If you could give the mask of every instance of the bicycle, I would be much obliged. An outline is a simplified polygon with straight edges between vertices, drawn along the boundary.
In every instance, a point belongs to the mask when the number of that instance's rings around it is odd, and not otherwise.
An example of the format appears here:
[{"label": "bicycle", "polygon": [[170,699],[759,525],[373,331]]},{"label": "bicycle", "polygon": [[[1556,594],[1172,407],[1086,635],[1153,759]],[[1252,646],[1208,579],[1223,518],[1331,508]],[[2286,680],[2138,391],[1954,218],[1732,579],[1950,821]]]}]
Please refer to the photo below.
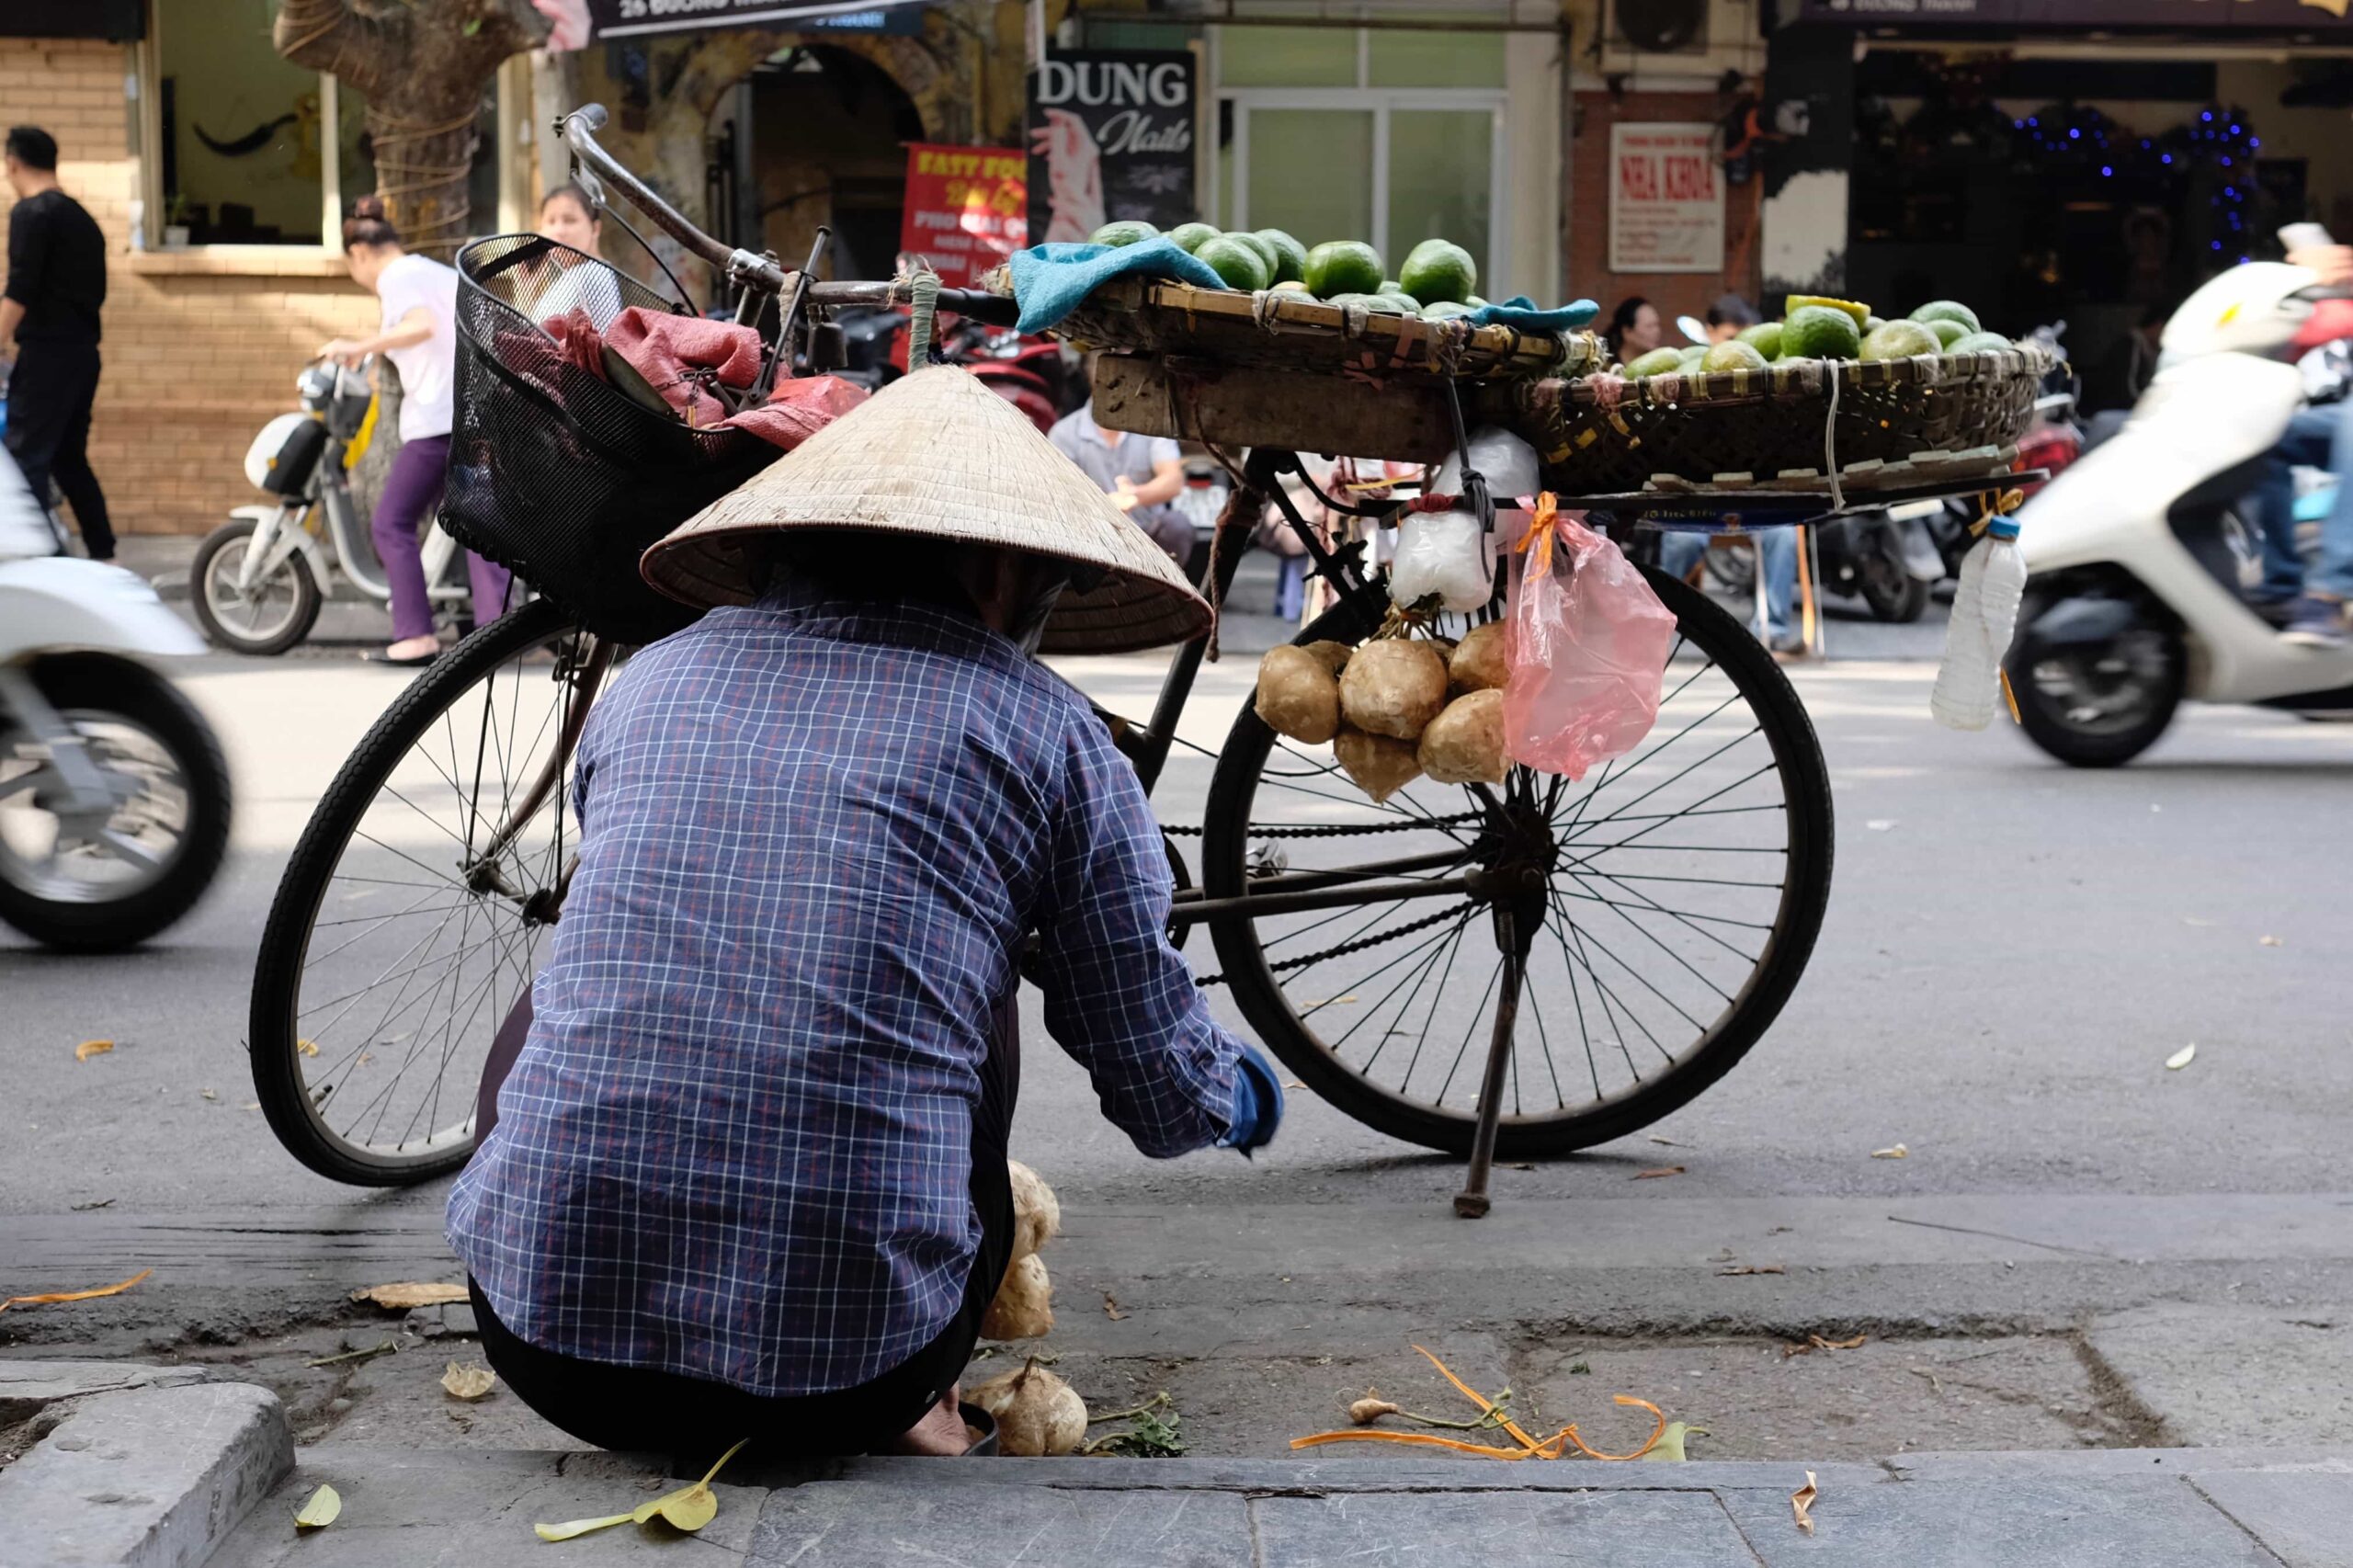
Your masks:
[{"label": "bicycle", "polygon": [[[1488,1162],[1560,1155],[1623,1136],[1677,1109],[1722,1076],[1763,1035],[1793,991],[1817,937],[1831,881],[1833,830],[1828,776],[1813,728],[1786,676],[1736,620],[1686,584],[1645,573],[1679,623],[1657,726],[1644,744],[1579,784],[1518,767],[1500,789],[1414,783],[1378,805],[1349,783],[1327,751],[1278,738],[1245,702],[1215,754],[1176,736],[1207,649],[1199,641],[1178,649],[1143,724],[1107,718],[1149,792],[1180,744],[1214,758],[1203,822],[1165,826],[1176,888],[1171,933],[1182,943],[1205,925],[1218,968],[1199,983],[1227,986],[1243,1018],[1303,1084],[1375,1131],[1474,1162],[1460,1209],[1481,1213]],[[374,725],[324,796],[289,863],[262,939],[250,1021],[256,1086],[274,1131],[308,1166],[347,1183],[397,1186],[457,1169],[472,1151],[473,1095],[482,1060],[561,911],[576,831],[567,809],[570,750],[622,651],[545,597],[472,634],[421,676]],[[1222,602],[1265,502],[1298,533],[1337,602],[1297,639],[1360,642],[1389,614],[1386,584],[1358,545],[1327,549],[1284,492],[1305,479],[1293,454],[1260,448],[1241,466],[1203,586]],[[594,106],[562,124],[579,165],[742,286],[749,306],[781,297],[779,338],[800,312],[893,302],[904,283],[822,283],[706,237],[597,148]],[[986,293],[940,290],[939,310],[1009,323],[1013,302]],[[1652,503],[1620,496],[1595,517],[1622,533]],[[1336,512],[1381,513],[1313,492]]]}]

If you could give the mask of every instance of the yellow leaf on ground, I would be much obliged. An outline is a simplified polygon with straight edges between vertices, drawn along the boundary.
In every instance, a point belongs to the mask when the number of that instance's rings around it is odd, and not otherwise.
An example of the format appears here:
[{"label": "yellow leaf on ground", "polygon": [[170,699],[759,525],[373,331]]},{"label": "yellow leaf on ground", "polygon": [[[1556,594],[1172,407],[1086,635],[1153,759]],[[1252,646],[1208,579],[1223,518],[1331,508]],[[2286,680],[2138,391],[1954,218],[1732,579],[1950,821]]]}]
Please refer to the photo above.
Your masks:
[{"label": "yellow leaf on ground", "polygon": [[320,1048],[310,1039],[300,1039],[297,1043],[300,1053],[305,1056],[315,1057],[320,1054]]},{"label": "yellow leaf on ground", "polygon": [[151,1267],[118,1284],[84,1290],[21,1295],[0,1301],[0,1312],[17,1306],[70,1302],[107,1297],[125,1291],[147,1278],[153,1272]]},{"label": "yellow leaf on ground", "polygon": [[1684,1173],[1688,1167],[1678,1165],[1669,1166],[1643,1170],[1629,1179],[1635,1180],[1654,1179],[1673,1176]]},{"label": "yellow leaf on ground", "polygon": [[95,1056],[113,1051],[116,1044],[111,1039],[94,1039],[82,1041],[74,1049],[77,1062],[85,1062]]},{"label": "yellow leaf on ground", "polygon": [[718,1510],[718,1501],[709,1483],[723,1465],[749,1440],[743,1438],[718,1459],[700,1481],[640,1506],[631,1516],[637,1523],[646,1523],[658,1516],[681,1531],[696,1532],[713,1520]]},{"label": "yellow leaf on ground", "polygon": [[1688,1459],[1685,1444],[1688,1437],[1709,1435],[1709,1429],[1677,1421],[1669,1424],[1641,1458],[1648,1462],[1686,1462]]},{"label": "yellow leaf on ground", "polygon": [[1791,1494],[1790,1499],[1796,1526],[1809,1535],[1814,1534],[1814,1527],[1809,1512],[1819,1494],[1814,1471],[1807,1471],[1805,1484]]},{"label": "yellow leaf on ground", "polygon": [[2169,1071],[2180,1071],[2191,1063],[2195,1057],[2197,1048],[2194,1042],[2186,1046],[2167,1058],[2163,1065]]},{"label": "yellow leaf on ground", "polygon": [[383,1309],[407,1310],[424,1306],[465,1302],[470,1299],[467,1288],[461,1284],[420,1282],[398,1282],[366,1288],[352,1293],[351,1300],[369,1301]]},{"label": "yellow leaf on ground", "polygon": [[330,1485],[321,1484],[293,1518],[298,1530],[318,1529],[328,1526],[339,1517],[341,1503],[339,1494]]},{"label": "yellow leaf on ground", "polygon": [[486,1368],[478,1365],[463,1366],[455,1362],[449,1362],[440,1384],[450,1397],[469,1403],[480,1401],[492,1392],[496,1381],[495,1374]]},{"label": "yellow leaf on ground", "polygon": [[627,1513],[599,1517],[578,1519],[557,1524],[534,1523],[534,1531],[542,1541],[556,1542],[565,1540],[596,1530],[632,1521],[633,1515]]},{"label": "yellow leaf on ground", "polygon": [[1903,1160],[1908,1157],[1908,1150],[1905,1144],[1899,1142],[1887,1147],[1872,1151],[1870,1156],[1875,1159]]}]

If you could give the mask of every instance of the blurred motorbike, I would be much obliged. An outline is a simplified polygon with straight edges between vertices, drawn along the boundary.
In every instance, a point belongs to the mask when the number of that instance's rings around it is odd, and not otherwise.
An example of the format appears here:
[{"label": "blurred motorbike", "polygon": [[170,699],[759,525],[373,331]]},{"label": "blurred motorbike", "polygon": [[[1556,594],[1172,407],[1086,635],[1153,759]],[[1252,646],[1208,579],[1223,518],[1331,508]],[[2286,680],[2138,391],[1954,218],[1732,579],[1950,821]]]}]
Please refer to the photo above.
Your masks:
[{"label": "blurred motorbike", "polygon": [[[2016,466],[2020,472],[2045,471],[2053,478],[2085,453],[2090,439],[2077,415],[2081,381],[2066,357],[2063,337],[2067,324],[2063,321],[2035,328],[2026,338],[2056,357],[2052,369],[2045,373],[2029,427],[2020,438]],[[1957,580],[1962,560],[1974,540],[1979,510],[1973,497],[1954,497],[1903,504],[1890,509],[1892,517],[1921,522],[1941,560],[1941,577]],[[2049,482],[2045,479],[2022,487],[2029,496]],[[2121,425],[2120,418],[2101,433],[2102,439]]]},{"label": "blurred motorbike", "polygon": [[2156,375],[2120,430],[2092,449],[2029,501],[2018,520],[2030,574],[2015,642],[2006,665],[2025,733],[2051,756],[2076,767],[2117,766],[2138,755],[2164,733],[2181,700],[2250,703],[2306,712],[2353,709],[2353,652],[2284,645],[2241,594],[2245,533],[2236,516],[2306,392],[2296,360],[2321,343],[2353,335],[2353,302],[2323,287],[2313,271],[2281,263],[2256,262],[2228,269],[2192,293],[2165,327]]},{"label": "blurred motorbike", "polygon": [[144,658],[200,653],[204,645],[139,576],[113,565],[60,555],[51,520],[6,452],[0,452],[0,920],[36,940],[67,951],[103,951],[131,946],[170,926],[198,902],[223,861],[231,825],[230,779],[219,744],[199,711]]}]

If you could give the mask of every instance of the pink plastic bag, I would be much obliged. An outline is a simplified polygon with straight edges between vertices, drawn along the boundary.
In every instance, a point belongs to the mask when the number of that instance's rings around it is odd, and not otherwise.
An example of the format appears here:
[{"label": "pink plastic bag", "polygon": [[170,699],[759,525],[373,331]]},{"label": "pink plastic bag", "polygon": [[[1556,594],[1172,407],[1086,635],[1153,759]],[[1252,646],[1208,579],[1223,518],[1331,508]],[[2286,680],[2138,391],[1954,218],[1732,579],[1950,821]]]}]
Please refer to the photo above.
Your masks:
[{"label": "pink plastic bag", "polygon": [[1550,494],[1540,496],[1512,588],[1504,712],[1506,747],[1513,761],[1579,780],[1596,763],[1624,754],[1649,733],[1660,706],[1663,677],[1677,620],[1613,542],[1584,526],[1576,515],[1555,515]]}]

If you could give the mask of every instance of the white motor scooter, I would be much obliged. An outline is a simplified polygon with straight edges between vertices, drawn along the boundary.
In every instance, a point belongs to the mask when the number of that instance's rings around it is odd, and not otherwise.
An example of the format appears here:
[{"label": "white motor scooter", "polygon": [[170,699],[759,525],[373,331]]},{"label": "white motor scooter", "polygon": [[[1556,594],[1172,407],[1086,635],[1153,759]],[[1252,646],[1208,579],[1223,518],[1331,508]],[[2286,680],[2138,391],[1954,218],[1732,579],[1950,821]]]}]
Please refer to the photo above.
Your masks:
[{"label": "white motor scooter", "polygon": [[199,711],[142,658],[201,653],[204,644],[138,575],[112,565],[60,555],[51,523],[12,460],[0,451],[0,920],[39,941],[63,949],[94,951],[130,947],[184,915],[210,884],[226,852],[231,815],[230,778],[219,744]]},{"label": "white motor scooter", "polygon": [[2162,734],[2180,700],[2256,704],[2301,711],[2353,709],[2353,650],[2322,651],[2284,643],[2242,596],[2249,534],[2239,513],[2306,392],[2296,360],[2322,335],[2344,335],[2350,307],[2306,269],[2279,263],[2250,263],[2224,272],[2195,291],[2166,324],[2156,375],[2122,427],[2061,473],[2019,513],[2020,541],[2031,574],[2006,668],[2023,729],[2049,755],[2076,767],[2117,766],[2138,755]]}]

